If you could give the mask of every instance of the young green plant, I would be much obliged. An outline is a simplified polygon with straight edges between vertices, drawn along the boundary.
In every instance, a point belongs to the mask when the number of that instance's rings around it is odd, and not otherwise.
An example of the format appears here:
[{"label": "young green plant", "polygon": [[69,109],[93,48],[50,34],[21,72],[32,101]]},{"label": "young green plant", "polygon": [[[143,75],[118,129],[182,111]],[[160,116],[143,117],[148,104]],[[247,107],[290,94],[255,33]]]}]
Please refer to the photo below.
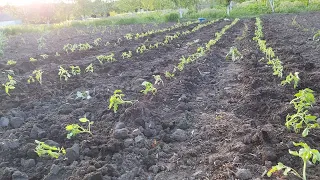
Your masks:
[{"label": "young green plant", "polygon": [[109,54],[111,55],[100,55],[96,57],[99,61],[101,65],[102,64],[103,64],[104,61],[111,62],[117,61],[116,60],[114,57],[114,53]]},{"label": "young green plant", "polygon": [[170,79],[174,78],[175,74],[173,73],[171,73],[168,71],[165,72],[165,77],[169,79]]},{"label": "young green plant", "polygon": [[86,73],[90,72],[93,73],[94,71],[93,64],[92,63],[86,67],[85,70]]},{"label": "young green plant", "polygon": [[293,142],[294,146],[298,146],[302,147],[298,152],[289,150],[289,153],[294,156],[300,157],[302,159],[303,163],[303,169],[302,176],[295,170],[290,167],[286,166],[283,164],[279,162],[278,165],[274,166],[267,172],[267,176],[270,177],[274,172],[279,171],[284,169],[284,170],[283,174],[286,176],[289,174],[287,173],[291,173],[303,180],[307,180],[307,174],[306,172],[307,168],[307,164],[308,162],[312,162],[312,164],[316,164],[316,162],[320,162],[320,154],[318,150],[316,149],[312,149],[305,143],[301,142],[297,143]]},{"label": "young green plant", "polygon": [[65,81],[67,81],[69,77],[70,79],[71,76],[68,71],[61,66],[60,65],[58,76],[59,74],[60,80],[60,82],[63,77]]},{"label": "young green plant", "polygon": [[35,76],[33,77],[34,76],[29,76],[28,80],[28,84],[36,82],[35,81],[35,80],[39,82],[41,85],[42,83],[42,77],[43,71],[41,70],[34,70],[32,74]]},{"label": "young green plant", "polygon": [[121,98],[125,96],[124,94],[123,94],[121,90],[115,90],[113,95],[110,97],[109,102],[109,106],[108,108],[109,110],[113,108],[114,113],[116,113],[118,109],[119,105],[125,104],[127,103],[132,104],[132,101],[126,101]]},{"label": "young green plant", "polygon": [[145,81],[141,84],[146,87],[144,88],[146,89],[140,91],[145,95],[147,95],[149,91],[150,92],[154,95],[156,94],[157,90],[153,85],[153,84],[147,81]]},{"label": "young green plant", "polygon": [[305,137],[309,134],[310,129],[318,128],[320,127],[318,123],[317,122],[317,117],[312,115],[308,113],[308,111],[315,102],[315,99],[313,94],[313,90],[307,88],[303,90],[301,90],[295,94],[296,99],[295,97],[289,104],[293,104],[295,109],[296,109],[296,113],[291,115],[289,114],[287,115],[285,124],[288,129],[289,129],[293,128],[296,133],[300,132],[301,129],[303,129],[302,136]]},{"label": "young green plant", "polygon": [[124,59],[133,57],[132,56],[132,51],[127,51],[129,52],[123,52],[122,54],[122,58]]},{"label": "young green plant", "polygon": [[39,55],[44,59],[46,59],[50,56],[46,54],[41,54],[43,55]]},{"label": "young green plant", "polygon": [[88,127],[86,128],[83,127],[78,124],[71,124],[66,126],[66,131],[70,132],[67,134],[67,138],[70,139],[74,136],[75,136],[82,133],[88,133],[92,135],[91,128],[91,126],[94,122],[87,119],[85,115],[84,117],[79,119],[80,122],[83,123],[87,123],[88,125]]},{"label": "young green plant", "polygon": [[9,91],[15,89],[16,81],[13,77],[13,75],[12,77],[9,73],[8,76],[8,81],[4,84],[1,85],[4,86],[6,94],[10,96]]},{"label": "young green plant", "polygon": [[157,85],[161,85],[160,84],[164,85],[164,83],[160,75],[153,75],[154,79],[155,79],[155,83],[153,84]]},{"label": "young green plant", "polygon": [[76,75],[80,75],[81,74],[81,70],[79,66],[70,66],[71,70],[71,74],[75,76]]},{"label": "young green plant", "polygon": [[139,53],[141,54],[145,52],[144,51],[148,50],[147,49],[145,45],[142,45],[140,46],[136,49],[136,53],[140,54]]},{"label": "young green plant", "polygon": [[298,75],[299,75],[299,72],[295,72],[294,74],[290,73],[287,77],[286,75],[286,79],[282,81],[281,80],[281,85],[283,86],[287,84],[291,84],[293,81],[293,84],[295,90],[298,85],[300,79]]},{"label": "young green plant", "polygon": [[101,41],[103,40],[100,38],[98,38],[94,40],[94,44],[95,46],[99,46]]},{"label": "young green plant", "polygon": [[16,61],[12,60],[8,60],[7,63],[7,65],[12,66],[16,65]]},{"label": "young green plant", "polygon": [[85,44],[80,44],[75,47],[80,49],[78,50],[80,51],[84,51],[92,48],[92,46],[88,43],[83,43]]},{"label": "young green plant", "polygon": [[61,155],[65,155],[66,153],[65,149],[62,147],[63,148],[52,146],[51,146],[43,142],[36,140],[35,141],[35,142],[37,145],[35,149],[35,151],[39,157],[48,156],[52,158],[56,158],[56,159],[60,157]]},{"label": "young green plant", "polygon": [[31,62],[36,62],[38,60],[36,59],[31,57],[29,60]]},{"label": "young green plant", "polygon": [[320,29],[313,37],[313,41],[319,41],[320,39]]},{"label": "young green plant", "polygon": [[242,55],[236,47],[231,47],[227,55],[226,56],[226,60],[229,60],[231,56],[231,59],[233,62],[242,58],[243,57]]}]

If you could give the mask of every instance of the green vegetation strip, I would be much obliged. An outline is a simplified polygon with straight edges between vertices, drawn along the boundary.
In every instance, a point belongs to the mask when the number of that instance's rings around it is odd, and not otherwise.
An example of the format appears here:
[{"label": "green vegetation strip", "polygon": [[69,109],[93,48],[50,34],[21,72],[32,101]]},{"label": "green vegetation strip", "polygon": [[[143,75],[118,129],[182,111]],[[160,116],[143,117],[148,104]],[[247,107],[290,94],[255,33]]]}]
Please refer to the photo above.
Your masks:
[{"label": "green vegetation strip", "polygon": [[[314,91],[308,88],[306,88],[293,95],[296,97],[289,103],[294,105],[294,109],[296,110],[295,114],[288,114],[286,117],[286,121],[285,125],[289,130],[293,130],[298,134],[302,129],[302,137],[307,137],[311,129],[320,128],[320,126],[317,122],[317,117],[308,113],[313,104],[315,104]],[[307,166],[307,162],[312,162],[312,164],[316,164],[316,162],[320,161],[320,154],[317,149],[311,149],[307,144],[302,142],[297,143],[293,142],[294,146],[301,146],[300,152],[288,150],[290,154],[301,158],[303,162],[303,171],[301,175],[295,170],[290,167],[285,165],[280,162],[275,166],[274,166],[267,172],[267,176],[272,176],[272,174],[278,171],[283,171],[283,174],[286,176],[290,173],[300,178],[300,179],[307,180],[306,171]],[[264,53],[267,60],[267,64],[272,66],[273,71],[273,75],[275,75],[282,79],[283,68],[282,63],[276,56],[272,48],[266,46],[266,40],[263,40],[264,35],[262,29],[262,23],[261,19],[257,17],[255,25],[256,25],[255,36],[253,39],[257,42],[260,49]],[[281,81],[281,85],[289,84],[293,83],[294,88],[296,88],[300,79],[298,75],[300,73],[296,72],[294,73],[290,73],[285,79]]]},{"label": "green vegetation strip", "polygon": [[[128,40],[137,40],[141,38],[150,36],[154,34],[161,33],[174,30],[183,27],[188,26],[192,24],[194,24],[197,22],[193,22],[189,21],[185,23],[178,23],[170,27],[157,30],[150,30],[146,32],[137,33],[134,35],[131,33],[129,33],[124,36],[123,37]],[[64,45],[63,50],[68,54],[69,52],[82,51],[88,50],[101,45],[102,43],[102,38],[98,38],[94,40],[93,44],[86,43],[72,44],[69,43],[69,44]],[[108,42],[103,43],[105,47],[106,46],[110,45],[110,44],[109,40]],[[123,40],[120,38],[116,41],[119,43]],[[125,54],[125,57],[128,58],[129,54]]]},{"label": "green vegetation strip", "polygon": [[[188,34],[194,33],[205,27],[206,27],[216,22],[217,21],[210,21],[208,22],[203,24],[199,24],[190,31],[191,30],[179,31],[177,32],[173,35],[166,35],[163,41],[162,42],[158,42],[149,45],[143,44],[139,46],[135,49],[136,54],[142,54],[146,52],[147,50],[156,49],[160,47],[161,46],[165,46],[165,45],[170,43],[170,42],[183,36],[190,35]],[[99,61],[101,65],[102,64],[105,62],[113,62],[118,60],[114,58],[114,53],[112,53],[108,55],[99,55],[96,57]],[[128,59],[132,57],[133,56],[132,51],[128,51],[126,52],[122,52],[121,57],[124,59]]]},{"label": "green vegetation strip", "polygon": [[212,47],[214,45],[221,39],[222,35],[224,35],[226,31],[236,24],[239,20],[237,17],[231,24],[227,25],[219,32],[215,33],[215,38],[208,41],[205,45],[206,46],[199,47],[195,53],[191,55],[190,54],[187,58],[184,56],[183,55],[180,59],[180,61],[177,66],[176,65],[172,73],[175,73],[177,68],[179,71],[183,71],[185,66],[186,65],[195,61],[199,58],[205,55]]}]

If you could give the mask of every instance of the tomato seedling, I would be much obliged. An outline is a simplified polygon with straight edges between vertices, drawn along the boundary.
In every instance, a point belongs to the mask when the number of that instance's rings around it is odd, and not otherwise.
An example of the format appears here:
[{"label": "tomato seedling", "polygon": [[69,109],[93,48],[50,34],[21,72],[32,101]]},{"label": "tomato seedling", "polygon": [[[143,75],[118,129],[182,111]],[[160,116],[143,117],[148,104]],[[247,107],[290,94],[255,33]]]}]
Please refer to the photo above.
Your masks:
[{"label": "tomato seedling", "polygon": [[85,70],[86,73],[90,72],[93,73],[94,71],[93,64],[92,63],[86,67]]},{"label": "tomato seedling", "polygon": [[144,88],[146,89],[140,91],[145,95],[147,95],[149,91],[150,92],[154,95],[156,94],[157,90],[153,85],[152,83],[145,81],[141,84],[146,87]]},{"label": "tomato seedling", "polygon": [[78,124],[71,124],[66,126],[66,131],[70,132],[67,134],[67,138],[70,139],[71,139],[71,137],[75,136],[81,133],[88,133],[92,135],[91,128],[91,126],[94,122],[87,119],[85,115],[84,117],[79,119],[80,122],[83,123],[87,123],[88,125],[88,127],[86,128],[83,127]]},{"label": "tomato seedling", "polygon": [[75,76],[76,75],[80,75],[81,74],[81,70],[79,66],[70,66],[71,70],[71,74]]},{"label": "tomato seedling", "polygon": [[60,80],[60,82],[63,77],[65,81],[67,81],[69,77],[70,79],[71,76],[68,71],[61,66],[60,65],[58,76],[59,74]]},{"label": "tomato seedling", "polygon": [[35,151],[39,157],[48,156],[52,158],[56,158],[56,159],[60,157],[61,155],[65,155],[66,153],[65,149],[63,147],[61,148],[53,146],[51,146],[43,142],[36,140],[35,141],[35,142],[37,145],[35,149]]},{"label": "tomato seedling", "polygon": [[117,112],[119,105],[125,104],[127,103],[132,104],[132,101],[125,101],[121,98],[125,96],[122,92],[121,90],[115,90],[113,95],[110,97],[109,102],[109,106],[108,108],[109,110],[113,108],[115,114]]},{"label": "tomato seedling", "polygon": [[286,75],[286,79],[282,81],[281,80],[281,85],[283,86],[287,84],[291,84],[293,82],[294,89],[296,89],[296,87],[297,87],[300,80],[299,75],[298,77],[299,73],[300,72],[295,72],[294,74],[290,73],[287,77]]},{"label": "tomato seedling", "polygon": [[279,161],[278,165],[274,166],[267,172],[267,176],[270,177],[271,177],[271,175],[277,171],[284,170],[283,175],[287,176],[289,172],[290,173],[291,173],[300,178],[300,179],[307,180],[307,176],[306,172],[307,166],[307,162],[312,162],[312,164],[316,164],[316,162],[320,162],[320,154],[318,150],[316,149],[312,149],[305,143],[301,142],[297,143],[293,142],[294,146],[299,146],[303,148],[300,148],[299,152],[289,150],[289,153],[294,156],[300,157],[302,159],[303,163],[303,169],[302,176],[295,170],[292,168],[284,165],[280,162]]}]

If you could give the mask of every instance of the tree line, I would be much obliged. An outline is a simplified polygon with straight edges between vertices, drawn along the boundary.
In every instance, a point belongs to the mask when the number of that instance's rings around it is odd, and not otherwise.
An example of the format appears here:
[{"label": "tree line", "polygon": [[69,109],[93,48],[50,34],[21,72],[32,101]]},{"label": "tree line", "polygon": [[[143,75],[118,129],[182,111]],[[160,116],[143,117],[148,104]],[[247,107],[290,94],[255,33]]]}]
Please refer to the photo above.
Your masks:
[{"label": "tree line", "polygon": [[[142,9],[148,11],[171,9],[186,8],[192,11],[198,11],[200,6],[203,7],[228,6],[231,1],[236,2],[243,2],[249,0],[73,0],[73,3],[66,3],[62,1],[59,3],[52,3],[50,4],[46,3],[34,4],[22,6],[13,6],[7,5],[0,8],[0,12],[6,12],[17,18],[22,20],[26,23],[44,23],[48,22],[53,23],[61,22],[66,20],[81,19],[88,17],[104,17],[118,13],[135,12],[139,11]],[[267,5],[269,1],[276,2],[281,0],[256,0],[254,1],[260,2]],[[302,1],[308,4],[310,0],[295,0],[298,1]]]}]

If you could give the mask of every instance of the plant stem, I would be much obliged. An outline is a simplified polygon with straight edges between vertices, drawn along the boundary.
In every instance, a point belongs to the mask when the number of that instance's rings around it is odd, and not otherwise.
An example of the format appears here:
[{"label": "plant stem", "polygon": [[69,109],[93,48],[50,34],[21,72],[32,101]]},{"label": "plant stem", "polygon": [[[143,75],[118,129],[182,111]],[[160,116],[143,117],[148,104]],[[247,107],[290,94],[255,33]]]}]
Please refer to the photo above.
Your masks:
[{"label": "plant stem", "polygon": [[304,161],[303,170],[303,180],[307,180],[306,175],[306,165],[307,161]]},{"label": "plant stem", "polygon": [[294,175],[295,175],[301,179],[303,179],[303,177],[301,177],[301,176],[296,170],[292,169]]}]

